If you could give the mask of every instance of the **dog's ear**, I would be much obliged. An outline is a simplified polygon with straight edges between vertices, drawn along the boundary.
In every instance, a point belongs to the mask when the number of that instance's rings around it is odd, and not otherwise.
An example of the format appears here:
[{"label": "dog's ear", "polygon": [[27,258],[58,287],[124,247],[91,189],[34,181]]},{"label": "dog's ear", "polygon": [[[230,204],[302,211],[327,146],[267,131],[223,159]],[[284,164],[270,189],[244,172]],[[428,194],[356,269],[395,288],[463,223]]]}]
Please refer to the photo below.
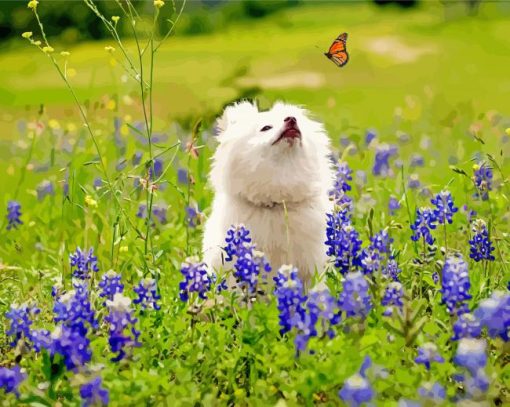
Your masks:
[{"label": "dog's ear", "polygon": [[215,131],[217,135],[221,137],[222,133],[224,133],[229,127],[237,122],[247,121],[252,119],[253,115],[258,114],[258,110],[257,106],[248,101],[242,101],[226,107],[221,117],[216,120],[215,127]]}]

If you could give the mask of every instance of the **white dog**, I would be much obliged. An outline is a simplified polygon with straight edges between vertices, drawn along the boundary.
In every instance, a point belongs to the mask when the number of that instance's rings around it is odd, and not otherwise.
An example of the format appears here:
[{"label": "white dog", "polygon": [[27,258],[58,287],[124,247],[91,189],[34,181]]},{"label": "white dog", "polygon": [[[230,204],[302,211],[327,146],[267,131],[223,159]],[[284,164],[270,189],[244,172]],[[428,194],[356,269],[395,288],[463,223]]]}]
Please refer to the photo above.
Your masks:
[{"label": "white dog", "polygon": [[327,260],[325,244],[326,213],[331,210],[332,204],[328,196],[334,178],[329,157],[330,151],[329,140],[321,124],[308,118],[306,111],[298,107],[277,102],[269,111],[258,111],[257,106],[244,101],[226,108],[222,117],[217,120],[219,146],[214,155],[210,178],[215,194],[211,214],[206,223],[203,241],[204,262],[217,271],[223,267],[222,249],[225,245],[226,232],[231,225],[243,224],[250,230],[253,242],[257,245],[257,249],[265,253],[274,271],[284,264],[292,264],[298,268],[300,277],[308,283],[315,270],[321,271]]}]

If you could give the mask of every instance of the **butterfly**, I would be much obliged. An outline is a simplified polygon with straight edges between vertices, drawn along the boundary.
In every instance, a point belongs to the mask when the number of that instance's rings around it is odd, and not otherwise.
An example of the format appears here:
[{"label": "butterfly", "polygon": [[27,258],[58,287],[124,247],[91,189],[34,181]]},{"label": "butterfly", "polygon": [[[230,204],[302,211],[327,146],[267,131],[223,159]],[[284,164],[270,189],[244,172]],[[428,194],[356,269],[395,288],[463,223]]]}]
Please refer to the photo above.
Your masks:
[{"label": "butterfly", "polygon": [[346,65],[349,60],[349,55],[346,49],[346,42],[348,37],[348,33],[342,33],[336,38],[328,50],[329,51],[323,54],[339,67]]}]

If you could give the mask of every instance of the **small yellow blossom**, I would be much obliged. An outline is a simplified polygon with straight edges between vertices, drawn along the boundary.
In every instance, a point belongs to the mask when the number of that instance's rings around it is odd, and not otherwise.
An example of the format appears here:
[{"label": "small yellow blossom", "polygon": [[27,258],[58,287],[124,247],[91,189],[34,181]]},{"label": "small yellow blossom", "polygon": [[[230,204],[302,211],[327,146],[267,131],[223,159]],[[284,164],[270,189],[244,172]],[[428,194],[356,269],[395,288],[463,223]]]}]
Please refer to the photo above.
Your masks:
[{"label": "small yellow blossom", "polygon": [[126,245],[122,246],[119,248],[119,252],[122,253],[127,253],[129,249],[128,250],[128,246],[124,246]]},{"label": "small yellow blossom", "polygon": [[33,33],[31,32],[24,32],[23,34],[22,32],[22,37],[26,39],[28,39],[32,37]]},{"label": "small yellow blossom", "polygon": [[53,119],[50,119],[48,122],[48,126],[52,129],[58,129],[60,128],[60,124],[57,120]]},{"label": "small yellow blossom", "polygon": [[68,68],[67,71],[67,77],[72,78],[72,77],[76,76],[77,71],[73,68]]},{"label": "small yellow blossom", "polygon": [[41,41],[38,40],[34,42],[34,45],[39,46],[41,45]]},{"label": "small yellow blossom", "polygon": [[506,128],[505,132],[509,137],[510,135],[510,127],[508,128]]},{"label": "small yellow blossom", "polygon": [[50,46],[46,46],[42,48],[42,51],[45,53],[50,53],[54,52],[54,48],[53,48]]},{"label": "small yellow blossom", "polygon": [[480,165],[476,164],[474,164],[472,168],[473,168],[474,171],[478,171],[480,169]]},{"label": "small yellow blossom", "polygon": [[109,59],[110,66],[114,67],[118,64],[117,63],[116,59],[112,57],[112,58]]},{"label": "small yellow blossom", "polygon": [[120,128],[120,131],[121,135],[125,136],[129,135],[129,128],[126,124],[122,124]]},{"label": "small yellow blossom", "polygon": [[85,205],[92,208],[97,208],[98,206],[97,201],[93,199],[90,195],[86,195],[85,198]]},{"label": "small yellow blossom", "polygon": [[66,127],[68,132],[75,132],[77,128],[75,124],[73,123],[68,123]]},{"label": "small yellow blossom", "polygon": [[70,54],[71,53],[67,51],[63,51],[59,54],[61,54],[61,56],[68,57]]},{"label": "small yellow blossom", "polygon": [[37,8],[38,2],[37,0],[32,0],[28,2],[27,7],[34,10]]},{"label": "small yellow blossom", "polygon": [[7,174],[9,175],[13,175],[15,174],[15,170],[14,166],[10,165],[7,169]]},{"label": "small yellow blossom", "polygon": [[115,50],[115,48],[111,46],[107,46],[103,49],[105,49],[105,51],[110,52],[114,52]]},{"label": "small yellow blossom", "polygon": [[116,104],[115,100],[111,99],[107,102],[106,107],[109,110],[113,110],[111,111],[115,110],[116,106]]},{"label": "small yellow blossom", "polygon": [[161,0],[154,0],[154,6],[158,8],[162,8],[165,4],[165,2]]},{"label": "small yellow blossom", "polygon": [[120,17],[118,16],[113,16],[111,17],[112,21],[114,21],[116,24],[120,19]]}]

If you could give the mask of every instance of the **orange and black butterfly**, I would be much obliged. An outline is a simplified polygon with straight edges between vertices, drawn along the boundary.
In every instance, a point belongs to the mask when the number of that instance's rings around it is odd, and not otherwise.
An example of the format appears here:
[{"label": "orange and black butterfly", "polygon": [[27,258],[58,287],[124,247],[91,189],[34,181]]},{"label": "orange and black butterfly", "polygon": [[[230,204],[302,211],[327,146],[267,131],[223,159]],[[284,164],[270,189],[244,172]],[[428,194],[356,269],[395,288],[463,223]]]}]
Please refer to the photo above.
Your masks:
[{"label": "orange and black butterfly", "polygon": [[342,33],[336,38],[328,50],[329,51],[323,54],[338,66],[338,67],[342,67],[348,63],[349,59],[349,55],[346,48],[346,42],[348,37],[348,33]]}]

